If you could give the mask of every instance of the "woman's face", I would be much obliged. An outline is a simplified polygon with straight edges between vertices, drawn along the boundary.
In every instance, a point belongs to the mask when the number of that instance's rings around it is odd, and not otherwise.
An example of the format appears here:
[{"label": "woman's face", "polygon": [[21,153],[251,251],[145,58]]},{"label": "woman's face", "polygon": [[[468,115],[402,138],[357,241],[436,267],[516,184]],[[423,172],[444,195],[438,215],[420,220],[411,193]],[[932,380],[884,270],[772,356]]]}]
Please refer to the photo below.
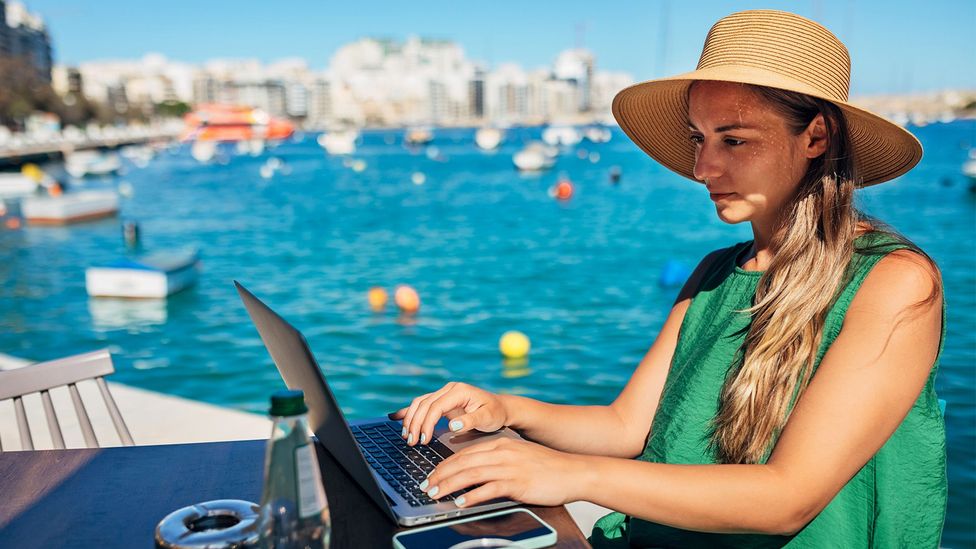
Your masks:
[{"label": "woman's face", "polygon": [[811,129],[795,136],[784,118],[755,91],[744,85],[734,83],[699,81],[693,85],[689,95],[689,122],[690,138],[696,147],[695,178],[706,185],[720,218],[727,223],[757,222],[771,226],[776,223],[776,217],[793,194],[806,171],[812,154]]}]

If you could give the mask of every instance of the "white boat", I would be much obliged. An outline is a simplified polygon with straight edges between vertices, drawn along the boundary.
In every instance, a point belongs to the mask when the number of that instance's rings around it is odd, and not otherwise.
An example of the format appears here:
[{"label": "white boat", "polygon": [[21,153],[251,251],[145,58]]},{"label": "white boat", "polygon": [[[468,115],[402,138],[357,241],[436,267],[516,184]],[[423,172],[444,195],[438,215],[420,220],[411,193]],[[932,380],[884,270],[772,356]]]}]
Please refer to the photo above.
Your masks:
[{"label": "white boat", "polygon": [[605,143],[611,140],[611,133],[609,129],[601,126],[589,126],[584,131],[584,137],[592,143]]},{"label": "white boat", "polygon": [[92,327],[96,330],[103,331],[133,329],[165,324],[168,316],[167,303],[165,299],[131,299],[103,297],[88,299],[88,310],[92,320]]},{"label": "white boat", "polygon": [[91,190],[67,193],[59,196],[35,196],[24,198],[21,205],[22,215],[28,223],[40,225],[60,225],[114,216],[118,213],[119,207],[118,195],[115,191],[101,190]]},{"label": "white boat", "polygon": [[347,130],[342,130],[328,131],[320,135],[317,139],[318,144],[330,154],[335,155],[346,155],[354,153],[356,149],[356,144],[360,135],[358,130],[352,129]]},{"label": "white boat", "polygon": [[65,169],[72,177],[79,178],[91,175],[96,176],[108,175],[116,173],[121,169],[121,163],[119,157],[114,154],[108,154],[91,151],[80,151],[68,155],[65,159]]},{"label": "white boat", "polygon": [[20,198],[32,195],[36,192],[38,185],[34,180],[20,173],[0,173],[0,200]]},{"label": "white boat", "polygon": [[493,127],[482,127],[477,130],[475,136],[475,142],[479,148],[490,151],[496,149],[504,139],[504,133],[501,129]]},{"label": "white boat", "polygon": [[513,156],[513,162],[518,169],[524,171],[539,171],[551,168],[555,162],[555,155],[551,149],[543,144],[538,142],[532,142]]},{"label": "white boat", "polygon": [[191,156],[199,162],[204,163],[208,162],[214,158],[217,150],[217,142],[204,140],[205,141],[198,140],[193,142],[191,149]]},{"label": "white boat", "polygon": [[976,183],[976,148],[970,148],[967,160],[962,165],[961,172],[962,170],[963,175],[967,177]]},{"label": "white boat", "polygon": [[148,166],[149,162],[154,158],[155,154],[152,148],[146,145],[132,145],[121,148],[119,152],[120,156],[129,160],[137,166],[141,168]]},{"label": "white boat", "polygon": [[192,285],[197,281],[199,274],[199,256],[197,251],[193,249],[153,253],[135,259],[123,258],[103,266],[94,266],[86,269],[86,290],[91,297],[154,298],[163,298]]},{"label": "white boat", "polygon": [[550,126],[543,131],[542,138],[544,142],[552,146],[573,146],[579,143],[582,139],[582,135],[579,130],[571,126]]},{"label": "white boat", "polygon": [[429,143],[433,140],[433,129],[426,127],[414,127],[406,129],[405,138],[405,142],[409,145],[425,145]]}]

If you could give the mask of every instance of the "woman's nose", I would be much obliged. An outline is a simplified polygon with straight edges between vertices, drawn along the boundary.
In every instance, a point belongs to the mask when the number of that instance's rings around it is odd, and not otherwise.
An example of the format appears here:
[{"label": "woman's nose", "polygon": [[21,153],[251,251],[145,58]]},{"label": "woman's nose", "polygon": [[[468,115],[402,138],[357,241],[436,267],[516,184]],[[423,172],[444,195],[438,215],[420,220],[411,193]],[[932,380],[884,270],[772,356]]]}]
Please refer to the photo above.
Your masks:
[{"label": "woman's nose", "polygon": [[706,143],[702,143],[697,149],[693,174],[696,179],[703,182],[709,179],[713,179],[722,175],[723,169],[722,162],[714,148]]}]

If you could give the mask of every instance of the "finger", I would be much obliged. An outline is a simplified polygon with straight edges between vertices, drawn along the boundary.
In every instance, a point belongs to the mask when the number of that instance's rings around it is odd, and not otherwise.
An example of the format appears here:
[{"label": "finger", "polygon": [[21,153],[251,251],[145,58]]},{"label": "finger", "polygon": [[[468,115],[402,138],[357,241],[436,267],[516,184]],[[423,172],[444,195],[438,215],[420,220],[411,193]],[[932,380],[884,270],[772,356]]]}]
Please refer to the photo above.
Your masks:
[{"label": "finger", "polygon": [[499,498],[509,498],[514,500],[518,499],[515,493],[516,482],[509,480],[497,480],[495,481],[487,482],[478,487],[473,489],[454,499],[454,504],[460,508],[468,507]]},{"label": "finger", "polygon": [[490,482],[509,479],[510,468],[506,466],[494,465],[487,465],[468,468],[446,478],[436,484],[430,483],[426,488],[428,496],[434,499],[441,499],[458,491],[475,487]]},{"label": "finger", "polygon": [[403,418],[406,414],[409,408],[409,406],[387,414],[387,417],[391,420],[398,420]]},{"label": "finger", "polygon": [[407,410],[403,417],[401,437],[403,438],[407,438],[408,431],[408,427],[417,407],[422,399],[427,397],[430,393],[427,393],[414,398],[411,403],[407,408]]},{"label": "finger", "polygon": [[433,486],[467,469],[499,464],[504,456],[500,456],[490,448],[477,448],[489,446],[486,444],[469,447],[441,462],[427,478],[429,482],[428,486]]},{"label": "finger", "polygon": [[430,401],[437,398],[451,389],[453,382],[447,384],[435,392],[424,395],[415,399],[405,417],[404,422],[404,429],[406,433],[407,444],[412,446],[418,441],[420,434],[420,427],[426,416],[426,411]]},{"label": "finger", "polygon": [[[421,426],[420,443],[425,444],[431,441],[437,423],[442,416],[447,416],[456,410],[463,409],[470,397],[470,393],[463,390],[460,387],[456,386],[439,398],[429,400],[429,406],[425,412],[426,417]],[[452,420],[448,425],[453,425],[456,420]]]},{"label": "finger", "polygon": [[452,419],[449,423],[449,429],[454,433],[459,434],[474,430],[479,430],[485,432],[495,431],[491,416],[490,410],[485,406],[481,406],[472,410],[466,409],[466,413]]}]

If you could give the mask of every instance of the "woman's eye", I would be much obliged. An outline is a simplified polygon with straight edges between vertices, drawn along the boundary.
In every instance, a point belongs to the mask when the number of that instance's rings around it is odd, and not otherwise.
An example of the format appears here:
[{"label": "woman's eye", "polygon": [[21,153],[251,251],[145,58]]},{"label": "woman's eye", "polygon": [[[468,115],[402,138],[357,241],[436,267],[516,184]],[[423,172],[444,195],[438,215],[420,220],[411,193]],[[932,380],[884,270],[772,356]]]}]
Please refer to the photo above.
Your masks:
[{"label": "woman's eye", "polygon": [[700,135],[692,134],[690,137],[690,141],[695,144],[701,144],[703,141],[703,137]]},{"label": "woman's eye", "polygon": [[726,144],[735,147],[733,146],[738,146],[743,144],[745,142],[742,140],[731,138],[727,138],[724,140]]}]

